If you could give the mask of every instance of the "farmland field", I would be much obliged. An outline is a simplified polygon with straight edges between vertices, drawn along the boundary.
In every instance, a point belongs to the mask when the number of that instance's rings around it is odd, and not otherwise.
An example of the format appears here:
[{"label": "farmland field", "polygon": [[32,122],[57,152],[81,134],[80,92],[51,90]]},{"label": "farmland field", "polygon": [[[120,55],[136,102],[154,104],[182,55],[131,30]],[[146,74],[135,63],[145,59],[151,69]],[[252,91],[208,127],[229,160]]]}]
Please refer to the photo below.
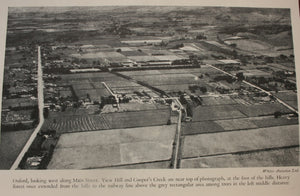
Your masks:
[{"label": "farmland field", "polygon": [[176,92],[180,91],[190,93],[189,86],[189,84],[173,84],[169,85],[157,85],[153,86],[164,91],[168,93],[171,92]]},{"label": "farmland field", "polygon": [[202,97],[201,100],[202,98],[202,104],[205,105],[222,105],[231,104],[235,104],[236,102],[229,97],[231,96],[217,96],[219,97],[213,96],[208,97],[210,96],[206,97]]},{"label": "farmland field", "polygon": [[185,136],[182,156],[185,158],[189,158],[202,156],[234,153],[246,151],[250,151],[283,147],[290,146],[294,146],[299,145],[299,125],[290,125],[289,126],[285,126],[253,129],[245,131],[223,132],[219,133],[207,134],[202,134],[189,136]]},{"label": "farmland field", "polygon": [[139,62],[140,61],[144,62],[147,61],[155,61],[159,60],[154,56],[151,56],[146,55],[142,56],[128,56],[129,59],[133,61]]},{"label": "farmland field", "polygon": [[60,133],[72,132],[87,131],[97,130],[104,129],[109,129],[110,125],[106,122],[104,118],[99,115],[80,115],[68,116],[64,115],[62,116],[58,116],[54,118],[46,119],[43,125],[42,129],[45,130],[51,129],[55,130]]},{"label": "farmland field", "polygon": [[270,45],[264,42],[260,41],[244,39],[242,40],[232,40],[229,42],[236,44],[239,49],[247,51],[253,51],[266,50],[270,48]]},{"label": "farmland field", "polygon": [[[49,129],[54,129],[60,133],[73,132],[87,131],[98,130],[110,129],[123,128],[140,127],[145,126],[166,125],[170,117],[171,112],[169,107],[165,108],[156,109],[156,108],[149,110],[149,106],[146,110],[121,112],[104,113],[99,115],[77,114],[79,115],[66,115],[65,113],[61,113],[61,115],[57,115],[46,119],[42,129],[46,130]],[[133,110],[137,110],[139,108],[133,108]]]},{"label": "farmland field", "polygon": [[236,105],[236,109],[238,110],[249,117],[262,116],[268,115],[272,115],[277,111],[279,111],[283,113],[291,113],[291,110],[288,109],[284,106],[278,103],[263,103],[265,104],[249,105]]},{"label": "farmland field", "polygon": [[67,80],[65,81],[72,80],[78,81],[78,79],[82,80],[84,79],[88,79],[86,80],[93,78],[107,78],[116,77],[116,76],[110,73],[106,72],[99,72],[95,73],[88,73],[72,74],[62,74],[60,75],[62,79],[63,80]]},{"label": "farmland field", "polygon": [[294,125],[298,124],[298,118],[292,118],[286,117],[274,118],[272,115],[271,117],[253,118],[251,118],[251,122],[252,122],[260,128],[267,127],[277,126],[290,125]]},{"label": "farmland field", "polygon": [[113,80],[109,81],[106,81],[106,84],[111,88],[117,87],[115,88],[121,87],[119,88],[124,87],[135,87],[140,86],[139,84],[126,80]]},{"label": "farmland field", "polygon": [[138,51],[136,50],[137,51],[131,50],[133,51],[122,51],[121,54],[125,56],[145,56],[148,55],[143,52]]},{"label": "farmland field", "polygon": [[298,101],[296,100],[292,100],[290,101],[285,101],[285,102],[297,110],[298,110]]},{"label": "farmland field", "polygon": [[166,125],[169,119],[170,119],[171,111],[169,108],[165,109],[147,110],[139,111],[121,112],[107,113],[103,113],[102,115],[105,120],[109,124],[112,129],[121,128],[122,128],[140,127],[145,126]]},{"label": "farmland field", "polygon": [[128,86],[124,87],[111,87],[111,88],[114,93],[123,94],[132,94],[137,91],[140,92],[144,91],[147,92],[151,91],[149,89],[145,87],[140,85],[141,86],[130,86],[126,87]]},{"label": "farmland field", "polygon": [[275,93],[275,96],[284,101],[296,109],[298,109],[297,94],[296,92],[290,91],[287,91],[283,92],[279,92]]},{"label": "farmland field", "polygon": [[2,103],[2,107],[4,108],[17,107],[32,107],[37,105],[37,100],[36,100],[29,98],[16,98],[14,99],[3,99]]},{"label": "farmland field", "polygon": [[[172,151],[172,145],[175,135],[176,126],[157,126],[153,127],[147,127],[127,129],[119,129],[102,131],[86,132],[64,134],[60,137],[51,161],[48,166],[48,169],[87,169],[126,165],[160,161],[166,161],[171,159]],[[155,166],[165,168],[165,164],[158,164]]]},{"label": "farmland field", "polygon": [[104,82],[111,88],[113,92],[118,93],[132,93],[135,91],[151,91],[147,88],[142,86],[141,85],[123,78],[110,73],[105,73],[102,72],[98,73],[87,73],[75,74],[61,75],[63,82],[68,85],[72,85],[75,95],[80,99],[84,99],[89,96],[92,101],[96,101],[101,102],[101,96],[108,96],[110,95],[108,91],[105,87],[102,82]]},{"label": "farmland field", "polygon": [[157,110],[155,109],[168,109],[169,107],[169,106],[158,104],[150,103],[144,104],[146,103],[134,102],[131,102],[127,103],[120,103],[118,108],[113,107],[113,105],[109,104],[110,105],[106,105],[102,108],[101,113],[119,112],[136,111]]},{"label": "farmland field", "polygon": [[[85,82],[87,83],[77,83],[72,85],[72,88],[75,90],[88,89],[92,89],[95,87],[89,82]],[[101,87],[104,88],[104,86]]]},{"label": "farmland field", "polygon": [[0,169],[10,169],[10,168],[17,157],[26,143],[30,136],[33,131],[34,130],[21,130],[23,131],[5,132],[1,132],[0,152]]},{"label": "farmland field", "polygon": [[178,69],[169,69],[155,70],[151,70],[133,71],[124,71],[119,73],[129,76],[135,76],[152,75],[156,75],[181,74],[197,74],[201,73],[206,74],[204,73],[213,74],[219,73],[221,72],[209,66],[205,65],[201,65],[201,68],[196,68]]},{"label": "farmland field", "polygon": [[298,151],[299,153],[299,147],[293,147],[289,148],[279,149],[264,151],[256,152],[252,152],[240,154],[232,154],[217,156],[186,159],[181,160],[181,168],[225,168],[258,167],[268,167],[291,166],[298,166],[299,164],[298,160],[299,160]]},{"label": "farmland field", "polygon": [[191,74],[169,74],[167,75],[153,75],[147,76],[149,75],[141,76],[135,76],[133,77],[135,80],[142,81],[146,82],[151,85],[155,85],[174,84],[179,84],[184,83],[182,84],[191,83],[197,83],[198,78],[195,75]]},{"label": "farmland field", "polygon": [[106,59],[110,61],[127,61],[128,59],[123,55],[117,52],[97,52],[95,53],[76,54],[72,54],[71,56],[78,58],[85,59],[97,59],[101,58],[102,59]]},{"label": "farmland field", "polygon": [[[23,157],[18,169],[41,169],[47,167],[51,169],[61,169],[142,168],[146,169],[179,168],[281,166],[296,164],[299,157],[299,133],[296,70],[293,38],[294,32],[291,10],[286,8],[225,7],[177,6],[131,6],[57,7],[17,7],[8,8],[6,45],[4,66],[2,126],[4,130],[4,148],[0,150],[0,166],[8,167],[27,140],[26,153]],[[25,133],[21,130],[37,126],[34,141],[28,140],[31,130]],[[46,155],[40,160],[37,156]]]},{"label": "farmland field", "polygon": [[204,121],[202,122],[190,122],[182,123],[182,128],[181,126],[184,135],[198,134],[207,133],[221,132],[225,130],[219,125],[213,121]]},{"label": "farmland field", "polygon": [[235,105],[217,105],[215,106],[199,106],[194,109],[193,113],[193,121],[197,121],[214,120],[224,119],[241,118],[246,116],[235,108]]},{"label": "farmland field", "polygon": [[227,131],[230,130],[238,130],[249,129],[258,128],[251,120],[247,119],[231,119],[227,120],[224,120],[214,121],[218,124],[225,130]]}]

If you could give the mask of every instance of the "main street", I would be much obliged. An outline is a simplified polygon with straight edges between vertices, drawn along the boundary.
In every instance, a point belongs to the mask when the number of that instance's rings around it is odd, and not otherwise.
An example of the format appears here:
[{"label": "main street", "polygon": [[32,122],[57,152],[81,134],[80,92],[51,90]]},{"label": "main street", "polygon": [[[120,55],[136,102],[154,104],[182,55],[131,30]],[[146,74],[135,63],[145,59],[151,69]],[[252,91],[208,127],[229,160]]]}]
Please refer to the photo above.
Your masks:
[{"label": "main street", "polygon": [[41,53],[41,49],[39,45],[38,48],[38,62],[37,75],[38,73],[37,88],[38,105],[39,111],[39,123],[31,135],[29,139],[18,156],[14,163],[11,167],[11,170],[13,170],[17,169],[21,161],[25,154],[28,150],[34,140],[39,132],[44,122],[44,117],[43,113],[44,107],[44,95],[43,88],[44,90],[43,75],[42,66]]},{"label": "main street", "polygon": [[175,149],[175,151],[173,167],[174,169],[178,168],[179,151],[179,149],[181,141],[180,142],[181,134],[181,127],[182,111],[183,107],[180,102],[177,98],[174,98],[177,103],[180,107],[178,110],[179,115],[178,116],[177,130],[176,134],[175,143],[176,141],[175,146],[176,144]]}]

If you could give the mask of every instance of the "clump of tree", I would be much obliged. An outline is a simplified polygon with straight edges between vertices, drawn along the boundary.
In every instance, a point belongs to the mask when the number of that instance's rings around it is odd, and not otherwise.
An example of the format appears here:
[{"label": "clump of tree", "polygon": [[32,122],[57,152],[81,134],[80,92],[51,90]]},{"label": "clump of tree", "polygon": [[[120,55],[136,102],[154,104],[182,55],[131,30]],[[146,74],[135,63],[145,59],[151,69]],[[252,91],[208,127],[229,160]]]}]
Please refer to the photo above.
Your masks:
[{"label": "clump of tree", "polygon": [[225,81],[229,83],[234,83],[232,82],[236,81],[236,79],[228,75],[218,75],[220,76],[216,76],[214,79],[215,82],[221,81]]},{"label": "clump of tree", "polygon": [[207,91],[207,87],[203,86],[194,85],[190,85],[189,88],[189,90],[193,93],[195,93],[196,90],[200,90],[202,93],[206,93]]},{"label": "clump of tree", "polygon": [[208,38],[202,33],[201,33],[197,35],[196,38],[196,39],[201,40],[206,40]]},{"label": "clump of tree", "polygon": [[274,113],[274,117],[277,118],[278,118],[283,114],[279,111],[275,111]]},{"label": "clump of tree", "polygon": [[240,81],[244,80],[245,78],[243,72],[239,72],[237,73],[236,74],[237,80]]}]

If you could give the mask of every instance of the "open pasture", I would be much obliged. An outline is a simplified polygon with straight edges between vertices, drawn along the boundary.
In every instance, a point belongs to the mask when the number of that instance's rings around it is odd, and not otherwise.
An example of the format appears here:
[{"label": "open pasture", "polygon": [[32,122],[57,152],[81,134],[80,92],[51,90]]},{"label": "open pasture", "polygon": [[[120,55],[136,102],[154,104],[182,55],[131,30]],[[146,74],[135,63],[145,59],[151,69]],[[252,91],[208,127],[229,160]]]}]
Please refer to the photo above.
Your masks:
[{"label": "open pasture", "polygon": [[181,160],[181,168],[231,168],[254,167],[268,167],[291,166],[299,166],[299,147],[290,147],[292,148],[277,149],[266,151],[253,152],[238,154],[218,155],[220,156],[205,157],[186,159]]},{"label": "open pasture", "polygon": [[198,121],[215,120],[228,119],[241,118],[246,116],[235,108],[235,105],[217,105],[215,106],[200,106],[196,107],[193,111],[193,121]]},{"label": "open pasture", "polygon": [[297,101],[297,93],[293,91],[282,91],[284,92],[279,92],[275,93],[275,96],[284,101]]},{"label": "open pasture", "polygon": [[69,74],[65,74],[59,75],[62,79],[63,80],[67,80],[65,81],[72,80],[78,80],[78,79],[82,80],[87,79],[87,80],[95,78],[107,78],[116,77],[115,75],[107,72],[98,72],[94,73],[83,73]]},{"label": "open pasture", "polygon": [[258,128],[250,119],[243,118],[239,119],[234,119],[222,120],[214,121],[219,125],[226,131],[236,130],[251,129]]},{"label": "open pasture", "polygon": [[231,40],[230,42],[237,45],[235,46],[239,49],[247,51],[254,51],[267,50],[272,46],[264,42],[256,40],[245,39],[242,39],[238,40]]},{"label": "open pasture", "polygon": [[[48,169],[89,169],[116,166],[122,166],[132,164],[138,164],[150,162],[165,161],[170,160],[172,155],[172,144],[174,140],[176,127],[177,126],[162,126],[146,127],[126,129],[118,129],[102,131],[86,132],[63,134],[60,138],[54,152],[52,160],[49,164]],[[160,168],[161,164],[157,164],[158,168]]]},{"label": "open pasture", "polygon": [[209,134],[202,134],[187,136],[185,136],[184,141],[183,150],[182,154],[184,158],[201,157],[199,156],[215,155],[233,153],[266,149],[270,149],[275,148],[299,145],[299,125],[289,125],[287,126],[273,127],[267,128],[263,128],[253,129],[245,131],[241,131],[225,132]]},{"label": "open pasture", "polygon": [[182,123],[182,125],[181,127],[184,135],[190,135],[197,134],[210,133],[221,132],[225,130],[219,125],[213,121],[204,121],[202,122],[190,122]]},{"label": "open pasture", "polygon": [[189,84],[171,84],[169,85],[158,85],[153,87],[155,87],[162,90],[167,93],[175,92],[179,92],[179,91],[183,92],[190,93],[189,86]]},{"label": "open pasture", "polygon": [[233,104],[237,103],[232,99],[230,98],[231,97],[226,95],[224,96],[205,96],[201,97],[202,101],[202,105],[221,105]]},{"label": "open pasture", "polygon": [[125,56],[147,56],[147,54],[143,52],[137,50],[133,50],[129,51],[125,49],[125,51],[121,51],[121,54]]},{"label": "open pasture", "polygon": [[6,132],[1,132],[0,152],[0,169],[10,169],[10,168],[14,162],[24,146],[31,135],[33,131],[34,130],[24,130],[20,131]]},{"label": "open pasture", "polygon": [[283,116],[278,118],[274,118],[274,116],[266,116],[264,117],[259,117],[251,118],[251,122],[252,122],[260,128],[267,127],[283,126],[286,125],[295,125],[299,123],[298,120],[298,118],[292,117],[287,117]]},{"label": "open pasture", "polygon": [[216,74],[221,73],[221,72],[209,66],[205,65],[201,65],[201,68],[197,68],[175,69],[170,69],[152,70],[148,70],[130,71],[125,71],[119,72],[122,74],[128,76],[135,76],[154,75],[159,75],[164,74],[162,75],[169,74],[195,74],[199,75],[200,73],[205,74],[212,74],[212,75]]},{"label": "open pasture", "polygon": [[281,104],[279,103],[262,103],[264,104],[248,105],[244,105],[240,104],[235,106],[237,110],[238,110],[249,117],[261,116],[272,115],[277,111],[278,111],[282,113],[289,113],[293,112]]},{"label": "open pasture", "polygon": [[117,62],[128,61],[127,57],[117,52],[97,52],[93,53],[77,54],[72,54],[71,56],[76,58],[85,59],[106,59],[113,62]]}]

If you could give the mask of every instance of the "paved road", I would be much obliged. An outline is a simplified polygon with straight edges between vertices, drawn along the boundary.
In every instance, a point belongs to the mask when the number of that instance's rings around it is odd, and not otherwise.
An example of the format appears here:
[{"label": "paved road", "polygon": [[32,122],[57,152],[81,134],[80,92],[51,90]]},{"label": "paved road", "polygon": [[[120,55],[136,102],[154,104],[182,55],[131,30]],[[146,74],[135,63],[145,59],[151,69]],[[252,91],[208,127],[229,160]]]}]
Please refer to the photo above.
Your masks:
[{"label": "paved road", "polygon": [[119,104],[119,100],[116,94],[114,94],[108,85],[104,82],[101,83],[106,87],[106,88],[113,97],[114,95],[117,105],[117,107],[120,108]]},{"label": "paved road", "polygon": [[37,126],[27,142],[18,156],[11,168],[11,170],[19,169],[18,168],[19,164],[21,161],[23,157],[28,150],[32,143],[36,137],[42,126],[44,122],[44,117],[43,113],[44,107],[44,100],[43,87],[44,89],[43,77],[41,57],[41,49],[39,45],[38,48],[38,82],[38,90],[37,88],[38,98],[39,116],[39,122],[38,126]]},{"label": "paved road", "polygon": [[[267,93],[269,95],[271,95],[280,103],[291,110],[292,111],[298,114],[298,111],[288,104],[282,100],[280,99],[270,92],[263,89],[255,85],[244,80],[242,82],[261,91]],[[216,67],[212,65],[207,65],[222,72],[225,74],[235,78],[237,78],[237,77],[227,72]]]},{"label": "paved road", "polygon": [[180,109],[178,111],[179,114],[178,117],[177,129],[176,136],[175,140],[176,140],[175,152],[174,159],[173,169],[176,169],[178,164],[179,149],[180,145],[181,129],[181,125],[182,111],[183,107],[180,102],[177,98],[173,98],[177,103],[180,107]]}]

